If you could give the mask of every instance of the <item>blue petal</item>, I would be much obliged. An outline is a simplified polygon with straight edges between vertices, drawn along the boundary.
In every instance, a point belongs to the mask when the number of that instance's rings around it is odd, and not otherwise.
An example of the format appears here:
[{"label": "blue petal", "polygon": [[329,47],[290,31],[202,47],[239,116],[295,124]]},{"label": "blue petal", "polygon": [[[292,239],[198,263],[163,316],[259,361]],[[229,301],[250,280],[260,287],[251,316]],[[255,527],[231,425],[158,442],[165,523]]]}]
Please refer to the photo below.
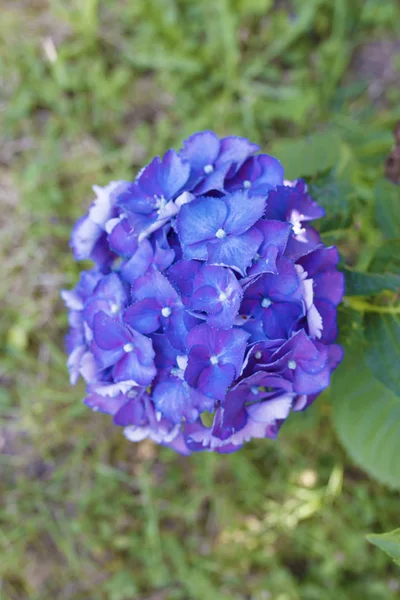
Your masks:
[{"label": "blue petal", "polygon": [[249,199],[247,192],[242,191],[238,191],[224,198],[224,199],[229,211],[225,223],[226,232],[236,235],[242,234],[255,224],[263,215],[265,208],[265,198],[260,196],[255,196]]},{"label": "blue petal", "polygon": [[217,231],[222,228],[226,217],[228,213],[228,209],[223,200],[211,197],[200,197],[185,205],[181,209],[177,218],[177,230],[185,255],[188,246],[215,238]]},{"label": "blue petal", "polygon": [[164,197],[168,199],[174,198],[184,186],[188,179],[190,171],[190,165],[188,161],[182,159],[175,151],[171,149],[164,156],[160,168],[159,179]]},{"label": "blue petal", "polygon": [[201,172],[205,166],[209,164],[213,165],[218,156],[220,147],[220,141],[214,132],[210,131],[204,131],[195,134],[188,138],[184,143],[183,148],[180,152],[180,156],[190,162],[193,170]]},{"label": "blue petal", "polygon": [[235,377],[235,369],[232,364],[222,364],[214,365],[210,364],[202,370],[199,375],[197,384],[200,391],[204,394],[212,398],[223,401],[225,397],[227,389],[231,384]]},{"label": "blue petal", "polygon": [[208,256],[208,264],[223,265],[231,268],[243,275],[245,275],[247,268],[254,258],[262,240],[262,234],[255,227],[239,236],[230,235],[221,240],[213,241],[207,244]]},{"label": "blue petal", "polygon": [[152,263],[153,257],[153,250],[150,243],[146,238],[139,245],[133,256],[122,265],[120,272],[123,279],[129,283],[133,284],[136,279],[144,275],[147,271]]},{"label": "blue petal", "polygon": [[156,409],[163,414],[165,418],[175,423],[180,423],[183,417],[187,422],[192,422],[198,417],[198,411],[191,401],[190,388],[187,383],[179,380],[173,380],[160,383],[155,388],[153,394],[153,399]]}]

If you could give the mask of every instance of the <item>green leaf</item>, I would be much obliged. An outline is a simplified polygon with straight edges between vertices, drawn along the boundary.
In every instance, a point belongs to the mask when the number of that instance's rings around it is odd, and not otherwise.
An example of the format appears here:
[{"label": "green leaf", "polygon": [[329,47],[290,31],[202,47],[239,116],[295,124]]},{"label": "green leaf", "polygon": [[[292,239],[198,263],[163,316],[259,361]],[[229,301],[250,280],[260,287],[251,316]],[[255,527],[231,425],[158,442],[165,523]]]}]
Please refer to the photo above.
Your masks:
[{"label": "green leaf", "polygon": [[340,155],[340,140],[338,136],[330,130],[325,132],[320,132],[301,138],[280,140],[274,143],[269,147],[268,152],[279,159],[285,167],[285,176],[289,179],[295,179],[299,177],[310,177],[326,171],[330,169],[339,161]]},{"label": "green leaf", "polygon": [[[376,252],[368,269],[369,271],[378,273],[387,272],[398,274],[400,275],[400,238],[383,243]],[[397,234],[400,235],[400,229]]]},{"label": "green leaf", "polygon": [[338,180],[334,169],[329,175],[321,177],[309,184],[309,190],[312,197],[324,208],[325,208],[329,217],[338,215],[343,216],[348,214],[351,205],[350,200],[353,193],[353,188],[350,183],[346,181]]},{"label": "green leaf", "polygon": [[392,273],[371,273],[354,271],[346,266],[343,270],[345,275],[346,285],[346,296],[372,296],[386,290],[398,291],[400,287],[400,276]]},{"label": "green leaf", "polygon": [[400,454],[400,398],[377,380],[366,366],[359,346],[353,345],[352,349],[347,350],[344,361],[333,378],[332,389],[332,400],[333,422],[339,438],[350,456],[361,468],[381,482],[395,489],[400,489],[400,462],[398,458]]},{"label": "green leaf", "polygon": [[386,180],[381,180],[376,185],[374,194],[375,200],[375,216],[385,238],[390,239],[397,238],[400,234],[400,187]]},{"label": "green leaf", "polygon": [[[376,378],[395,393],[400,396],[400,320],[396,315],[371,313],[365,316],[365,336],[368,343],[366,350],[366,363]],[[400,437],[400,426],[399,428],[399,439]]]},{"label": "green leaf", "polygon": [[394,562],[400,566],[400,528],[399,528],[389,532],[381,534],[370,534],[366,536],[368,541],[375,545],[388,554],[394,561]]}]

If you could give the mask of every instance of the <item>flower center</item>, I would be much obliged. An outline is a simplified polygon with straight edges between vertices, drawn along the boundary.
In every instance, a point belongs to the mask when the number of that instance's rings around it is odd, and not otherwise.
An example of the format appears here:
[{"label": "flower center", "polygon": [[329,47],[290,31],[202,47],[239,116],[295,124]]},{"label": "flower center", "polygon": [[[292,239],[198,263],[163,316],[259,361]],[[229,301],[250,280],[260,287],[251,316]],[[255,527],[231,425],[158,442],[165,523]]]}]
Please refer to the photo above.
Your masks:
[{"label": "flower center", "polygon": [[243,186],[245,189],[249,189],[251,186],[251,181],[247,180],[244,180],[243,185]]},{"label": "flower center", "polygon": [[267,299],[266,297],[262,299],[261,306],[264,308],[268,308],[272,303],[272,302],[268,297]]},{"label": "flower center", "polygon": [[291,370],[295,370],[297,366],[297,364],[295,360],[289,360],[288,363],[288,368]]},{"label": "flower center", "polygon": [[171,315],[172,311],[170,307],[164,307],[161,309],[161,313],[163,317],[169,317]]},{"label": "flower center", "polygon": [[295,235],[299,235],[305,231],[300,222],[299,221],[295,223],[294,223],[292,228],[293,232]]},{"label": "flower center", "polygon": [[119,310],[119,305],[116,303],[111,303],[110,308],[110,310],[112,314],[116,314]]},{"label": "flower center", "polygon": [[212,164],[206,164],[203,169],[206,175],[207,174],[211,174],[214,170],[214,168]]},{"label": "flower center", "polygon": [[210,361],[212,365],[217,365],[219,361],[218,360],[218,356],[214,355],[213,354],[210,358]]},{"label": "flower center", "polygon": [[254,356],[256,356],[254,357],[258,360],[261,359],[262,355],[261,351],[257,351]]},{"label": "flower center", "polygon": [[129,353],[133,351],[134,349],[134,345],[131,343],[127,343],[123,346],[123,350],[127,353]]},{"label": "flower center", "polygon": [[225,302],[228,298],[227,294],[225,292],[221,292],[219,295],[219,301],[221,302]]},{"label": "flower center", "polygon": [[222,239],[226,237],[227,234],[226,233],[224,229],[220,228],[215,234],[218,239]]},{"label": "flower center", "polygon": [[155,207],[158,211],[160,213],[165,207],[167,203],[167,202],[164,196],[159,196],[155,195],[154,197],[156,202],[155,203]]}]

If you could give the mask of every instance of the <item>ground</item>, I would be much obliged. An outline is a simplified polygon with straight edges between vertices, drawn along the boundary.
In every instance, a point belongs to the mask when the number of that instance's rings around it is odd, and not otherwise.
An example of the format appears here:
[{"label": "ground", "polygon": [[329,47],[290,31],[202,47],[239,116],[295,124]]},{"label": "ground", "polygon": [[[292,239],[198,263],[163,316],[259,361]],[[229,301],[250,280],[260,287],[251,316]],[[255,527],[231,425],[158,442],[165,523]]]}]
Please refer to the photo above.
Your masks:
[{"label": "ground", "polygon": [[[342,161],[338,167],[347,174],[356,196],[367,203],[393,143],[392,130],[400,115],[400,9],[396,0],[314,0],[310,1],[234,0],[136,0],[132,2],[97,0],[3,0],[0,30],[0,225],[1,286],[0,433],[2,478],[0,484],[1,600],[194,600],[198,599],[267,600],[393,600],[400,595],[399,571],[389,558],[367,542],[364,535],[399,527],[399,495],[371,480],[346,457],[329,419],[333,397],[322,398],[306,414],[295,415],[281,431],[278,441],[254,441],[236,455],[180,457],[149,442],[129,444],[105,416],[92,413],[82,404],[83,386],[69,387],[63,343],[67,322],[59,291],[75,284],[80,267],[74,263],[67,243],[72,223],[86,210],[93,196],[90,186],[114,179],[131,178],[150,157],[180,143],[190,133],[204,128],[247,136],[268,151],[280,138],[296,139],[311,133],[332,131],[340,143]],[[336,243],[352,264],[363,264],[362,241],[372,235],[362,214],[328,233],[326,241]]]}]

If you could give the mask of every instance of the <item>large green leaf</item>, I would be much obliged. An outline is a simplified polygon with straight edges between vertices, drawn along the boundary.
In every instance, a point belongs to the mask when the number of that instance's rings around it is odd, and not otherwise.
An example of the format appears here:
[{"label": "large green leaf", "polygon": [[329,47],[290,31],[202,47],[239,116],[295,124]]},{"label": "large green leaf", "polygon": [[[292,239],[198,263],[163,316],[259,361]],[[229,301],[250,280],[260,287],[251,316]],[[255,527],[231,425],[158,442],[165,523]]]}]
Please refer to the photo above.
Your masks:
[{"label": "large green leaf", "polygon": [[396,274],[400,274],[400,229],[398,232],[399,239],[391,240],[384,243],[378,248],[369,266],[368,270],[369,272],[380,273],[387,272]]},{"label": "large green leaf", "polygon": [[385,238],[392,239],[400,236],[400,187],[385,180],[380,180],[375,188],[375,213],[377,221],[385,237]]},{"label": "large green leaf", "polygon": [[355,201],[355,195],[353,187],[348,181],[338,179],[335,167],[327,175],[323,175],[309,183],[309,191],[311,195],[326,211],[325,217],[318,222],[318,230],[322,233],[328,232],[349,226],[351,225],[350,214]]},{"label": "large green leaf", "polygon": [[396,291],[400,289],[400,275],[392,273],[373,273],[354,271],[346,266],[343,270],[345,275],[346,283],[346,296],[352,296],[356,295],[363,296],[370,296],[375,295],[385,290],[389,290]]},{"label": "large green leaf", "polygon": [[387,533],[379,534],[371,534],[367,535],[368,541],[375,545],[385,552],[392,558],[393,558],[394,562],[400,566],[400,528]]},{"label": "large green leaf", "polygon": [[285,167],[285,176],[289,179],[295,179],[301,177],[310,177],[329,170],[339,161],[340,155],[340,140],[336,134],[330,131],[315,133],[307,137],[291,139],[283,139],[274,143],[268,148],[268,152],[279,159]]},{"label": "large green leaf", "polygon": [[339,368],[333,379],[332,388],[332,400],[333,420],[337,434],[351,458],[363,469],[378,480],[393,488],[400,489],[400,398],[376,379],[365,364],[361,349],[354,344],[346,353],[344,362]]},{"label": "large green leaf", "polygon": [[[400,395],[400,319],[395,315],[371,313],[365,317],[365,336],[368,343],[366,350],[366,362],[375,377],[397,394]],[[400,427],[399,429],[399,438],[400,436]]]}]

